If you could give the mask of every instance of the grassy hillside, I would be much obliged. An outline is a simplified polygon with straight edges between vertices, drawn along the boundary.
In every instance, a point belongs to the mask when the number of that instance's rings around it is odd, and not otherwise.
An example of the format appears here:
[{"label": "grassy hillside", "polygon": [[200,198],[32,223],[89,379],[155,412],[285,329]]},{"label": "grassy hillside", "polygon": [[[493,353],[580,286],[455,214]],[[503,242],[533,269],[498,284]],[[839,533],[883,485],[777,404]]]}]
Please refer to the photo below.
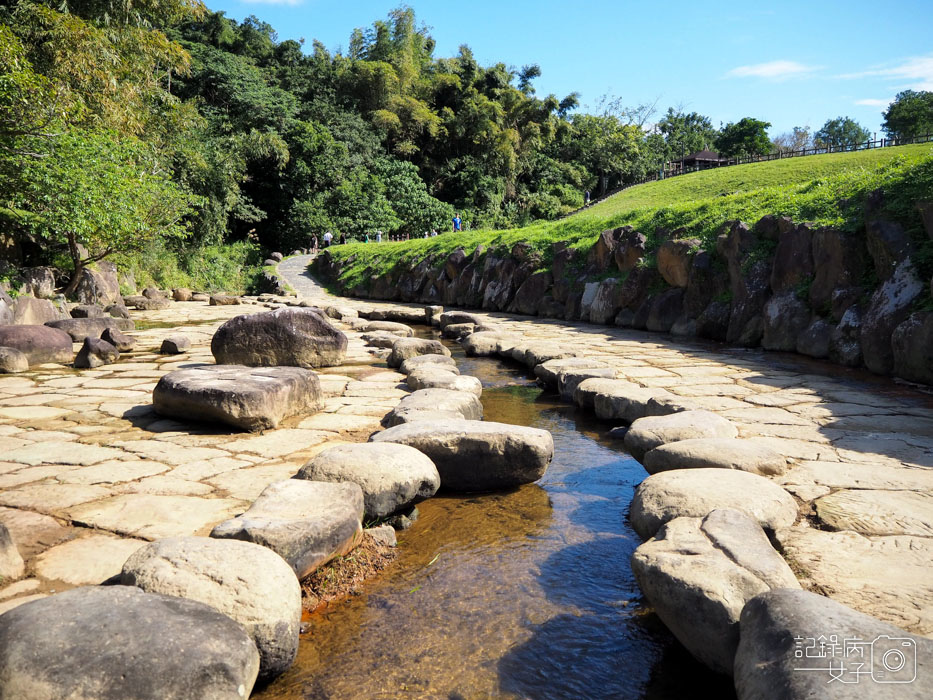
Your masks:
[{"label": "grassy hillside", "polygon": [[548,259],[553,241],[567,241],[571,247],[586,251],[602,230],[630,224],[650,238],[658,228],[684,229],[683,237],[700,237],[704,248],[711,247],[723,222],[737,219],[752,223],[766,214],[785,215],[796,220],[855,231],[863,225],[863,204],[868,194],[881,187],[885,192],[886,214],[912,230],[923,245],[920,263],[928,277],[933,271],[933,257],[915,205],[918,200],[933,200],[933,146],[923,145],[789,159],[711,170],[632,187],[567,219],[508,230],[481,230],[406,242],[339,246],[331,250],[339,261],[354,257],[343,269],[341,279],[351,287],[373,274],[386,271],[397,263],[448,253],[461,246],[470,254],[479,244],[489,249],[508,249],[519,241],[527,242]]}]

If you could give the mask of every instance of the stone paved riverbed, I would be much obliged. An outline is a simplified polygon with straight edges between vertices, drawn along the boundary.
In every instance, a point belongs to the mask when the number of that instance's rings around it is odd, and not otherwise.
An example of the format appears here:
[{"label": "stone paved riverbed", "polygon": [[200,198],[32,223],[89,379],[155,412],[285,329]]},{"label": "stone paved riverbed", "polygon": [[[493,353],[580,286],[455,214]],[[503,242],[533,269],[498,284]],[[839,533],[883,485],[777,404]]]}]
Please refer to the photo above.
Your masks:
[{"label": "stone paved riverbed", "polygon": [[[219,324],[235,315],[265,310],[261,304],[221,307],[186,301],[164,310],[132,314],[149,328],[134,332],[138,348],[113,365],[78,371],[53,364],[0,381],[0,521],[6,524],[26,561],[27,578],[0,586],[0,611],[55,590],[102,581],[118,573],[125,559],[146,541],[175,534],[206,534],[214,524],[244,510],[268,483],[293,475],[310,456],[327,446],[348,441],[363,441],[406,393],[401,374],[381,367],[353,331],[345,365],[321,373],[327,400],[322,413],[285,422],[278,430],[247,434],[162,419],[151,411],[151,390],[163,373],[195,363],[211,362],[209,339]],[[668,337],[591,325],[500,314],[479,315],[526,340],[546,340],[606,362],[619,376],[648,388],[662,388],[733,421],[742,437],[773,448],[791,460],[786,473],[772,478],[796,497],[800,512],[796,524],[775,533],[779,544],[804,586],[915,633],[933,635],[933,401],[928,393],[864,374],[778,355],[675,342]],[[302,273],[308,258],[298,255],[278,267],[302,299],[316,303],[335,302]],[[182,355],[158,355],[162,338],[176,332],[191,337],[191,349]],[[341,299],[340,303],[361,309],[390,306],[367,301]]]}]

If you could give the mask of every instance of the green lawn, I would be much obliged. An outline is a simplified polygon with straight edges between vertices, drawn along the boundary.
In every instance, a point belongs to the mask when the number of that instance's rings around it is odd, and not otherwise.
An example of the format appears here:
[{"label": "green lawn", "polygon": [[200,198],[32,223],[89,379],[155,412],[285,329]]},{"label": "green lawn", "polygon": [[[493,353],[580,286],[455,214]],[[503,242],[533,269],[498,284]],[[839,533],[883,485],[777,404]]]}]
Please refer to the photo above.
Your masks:
[{"label": "green lawn", "polygon": [[[879,188],[885,189],[887,215],[903,223],[923,240],[920,217],[914,205],[918,200],[933,200],[933,145],[922,145],[796,158],[715,169],[632,187],[566,219],[507,230],[481,230],[398,243],[352,244],[331,249],[338,260],[347,260],[340,278],[352,286],[375,274],[387,271],[397,263],[423,259],[427,255],[446,254],[461,246],[469,253],[481,244],[488,250],[509,248],[520,241],[529,243],[548,260],[552,242],[564,241],[581,251],[590,248],[601,230],[628,224],[649,236],[649,245],[657,228],[684,229],[682,237],[700,237],[703,247],[711,247],[723,222],[737,219],[753,223],[766,214],[785,215],[797,220],[856,231],[862,224],[863,204],[868,193]],[[924,257],[923,267],[930,265]]]}]

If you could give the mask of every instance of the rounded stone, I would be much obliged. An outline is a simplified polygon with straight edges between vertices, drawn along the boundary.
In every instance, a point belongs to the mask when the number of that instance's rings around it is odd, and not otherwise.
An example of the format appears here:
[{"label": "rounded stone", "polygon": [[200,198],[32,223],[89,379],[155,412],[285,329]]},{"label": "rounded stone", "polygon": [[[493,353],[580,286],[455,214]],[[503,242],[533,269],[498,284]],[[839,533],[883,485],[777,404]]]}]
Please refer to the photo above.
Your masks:
[{"label": "rounded stone", "polygon": [[14,348],[6,347],[0,347],[0,373],[19,373],[28,370],[29,364],[27,357],[24,353]]},{"label": "rounded stone", "polygon": [[301,613],[301,588],[291,567],[277,553],[254,543],[192,536],[162,539],[139,548],[124,564],[120,582],[149,592],[195,600],[208,605],[241,624],[256,644],[260,657],[260,678],[267,679],[279,675],[291,666],[297,654]]},{"label": "rounded stone", "polygon": [[403,399],[382,421],[385,426],[390,427],[419,420],[432,419],[440,414],[470,420],[481,420],[483,413],[482,404],[477,396],[471,393],[439,388],[419,389]]},{"label": "rounded stone", "polygon": [[739,470],[767,476],[780,475],[786,470],[786,459],[775,451],[765,446],[750,441],[730,438],[698,438],[679,441],[658,446],[645,454],[643,462],[646,470],[651,474],[669,470],[699,468],[718,468]]},{"label": "rounded stone", "polygon": [[797,515],[797,506],[792,496],[782,488],[765,477],[742,471],[722,469],[699,468],[661,472],[648,477],[637,487],[630,509],[630,520],[635,530],[644,540],[654,536],[662,525],[678,517],[704,517],[715,509],[730,508],[743,512],[756,519],[764,529],[773,531],[793,524]]},{"label": "rounded stone", "polygon": [[0,346],[14,349],[24,354],[30,366],[48,363],[70,364],[73,358],[72,343],[72,338],[64,331],[44,325],[9,325],[0,327]]},{"label": "rounded stone", "polygon": [[393,427],[376,434],[370,439],[374,442],[396,442],[414,447],[429,457],[437,467],[443,488],[459,491],[485,491],[508,488],[536,481],[543,476],[553,456],[554,447],[552,435],[546,430],[500,423],[475,420],[423,420]]},{"label": "rounded stone", "polygon": [[339,445],[326,449],[307,462],[295,477],[312,481],[341,482],[352,482],[358,484],[363,492],[365,515],[366,519],[381,519],[434,495],[440,485],[440,477],[434,464],[425,454],[414,448],[403,444],[373,442],[369,443]]},{"label": "rounded stone", "polygon": [[456,368],[456,363],[450,356],[430,354],[432,355],[423,355],[406,359],[401,365],[399,371],[406,375],[418,368],[430,365],[437,365],[445,367],[449,371],[459,374],[459,369]]},{"label": "rounded stone", "polygon": [[439,388],[470,393],[478,397],[482,394],[482,383],[477,377],[462,375],[449,371],[449,366],[436,365],[422,368],[411,372],[407,378],[407,385],[414,390],[433,388]]},{"label": "rounded stone", "polygon": [[436,355],[449,356],[450,352],[440,341],[427,339],[413,338],[402,338],[395,341],[392,346],[392,351],[387,360],[387,364],[391,367],[395,368],[400,367],[404,361],[413,357],[425,355]]},{"label": "rounded stone", "polygon": [[184,700],[188,698],[209,698],[213,700],[245,700],[251,692],[259,671],[259,655],[252,640],[240,624],[201,602],[146,592],[127,585],[77,588],[18,606],[0,617],[0,697],[33,700],[56,698],[94,698],[98,700]]},{"label": "rounded stone", "polygon": [[625,437],[625,446],[638,461],[642,461],[647,452],[661,445],[682,440],[698,438],[736,438],[739,432],[731,422],[709,411],[703,410],[679,412],[661,416],[648,416],[634,421]]}]

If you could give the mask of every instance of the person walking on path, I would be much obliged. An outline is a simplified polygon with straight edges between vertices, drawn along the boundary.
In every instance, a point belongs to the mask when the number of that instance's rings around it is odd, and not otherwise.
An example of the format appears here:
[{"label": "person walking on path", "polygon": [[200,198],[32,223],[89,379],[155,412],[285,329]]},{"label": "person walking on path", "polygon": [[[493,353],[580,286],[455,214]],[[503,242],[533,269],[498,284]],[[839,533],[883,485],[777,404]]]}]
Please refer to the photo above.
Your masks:
[{"label": "person walking on path", "polygon": [[311,240],[312,248],[312,254],[318,254],[319,243],[317,235],[313,235]]},{"label": "person walking on path", "polygon": [[327,231],[323,236],[324,246],[326,248],[330,246],[333,238],[331,231]]},{"label": "person walking on path", "polygon": [[382,231],[377,229],[376,234],[376,243],[381,243],[382,241]]},{"label": "person walking on path", "polygon": [[585,207],[589,206],[590,202],[590,196],[591,198],[590,191],[586,189],[584,196],[584,207]]},{"label": "person walking on path", "polygon": [[453,232],[460,232],[462,229],[462,221],[459,215],[459,213],[455,213],[455,215],[452,220],[453,228]]}]

